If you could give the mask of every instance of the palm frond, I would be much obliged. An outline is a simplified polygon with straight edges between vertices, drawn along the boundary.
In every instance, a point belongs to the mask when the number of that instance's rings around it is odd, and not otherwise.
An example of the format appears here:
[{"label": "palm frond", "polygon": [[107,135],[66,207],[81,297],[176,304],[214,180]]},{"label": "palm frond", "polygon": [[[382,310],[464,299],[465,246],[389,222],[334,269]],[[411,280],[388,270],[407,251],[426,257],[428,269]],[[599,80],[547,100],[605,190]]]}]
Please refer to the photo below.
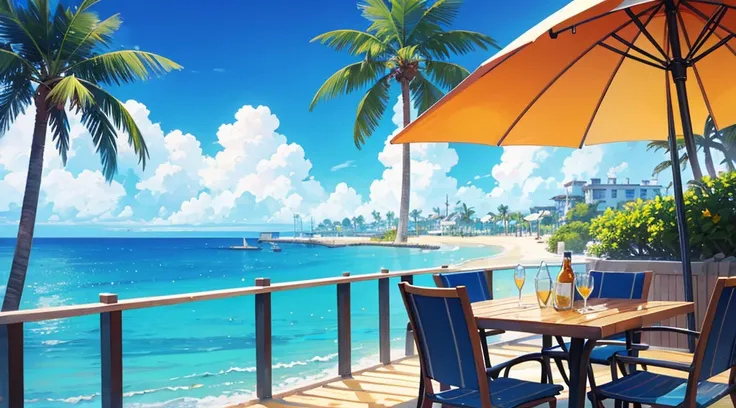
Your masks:
[{"label": "palm frond", "polygon": [[7,77],[15,76],[18,71],[25,70],[30,73],[33,73],[38,78],[40,77],[40,73],[36,69],[34,65],[29,61],[25,59],[20,55],[10,50],[4,48],[0,48],[0,81],[5,81]]},{"label": "palm frond", "polygon": [[426,9],[426,0],[391,0],[391,15],[397,26],[398,34],[402,44],[408,44],[407,40],[416,25],[421,19]]},{"label": "palm frond", "polygon": [[366,54],[370,57],[374,58],[383,54],[391,52],[395,53],[395,51],[390,45],[385,43],[372,34],[356,30],[335,30],[320,35],[312,39],[311,42],[317,41],[337,51],[347,50],[352,55],[359,55]]},{"label": "palm frond", "polygon": [[398,47],[403,47],[404,44],[400,35],[401,31],[390,10],[384,0],[365,0],[365,2],[358,5],[363,17],[372,22],[367,31],[373,33],[385,42],[396,41]]},{"label": "palm frond", "polygon": [[46,48],[41,46],[37,40],[38,37],[44,41],[46,36],[41,32],[39,32],[40,25],[34,19],[29,11],[23,8],[17,7],[13,0],[0,0],[0,38],[2,38],[4,43],[11,44],[14,50],[25,59],[37,63],[45,62],[48,63],[48,59],[44,52]]},{"label": "palm frond", "polygon": [[18,115],[24,113],[26,108],[32,103],[34,91],[28,75],[22,70],[18,70],[12,75],[6,76],[0,86],[0,136],[4,135],[8,130]]},{"label": "palm frond", "polygon": [[379,78],[386,73],[386,67],[384,62],[380,61],[371,61],[367,60],[351,64],[337,71],[327,79],[314,96],[310,106],[311,112],[319,101],[326,101],[341,95],[350,93],[356,90],[372,84]]},{"label": "palm frond", "polygon": [[86,36],[99,22],[98,14],[87,11],[101,0],[83,0],[73,13],[69,10],[65,10],[62,8],[57,8],[57,12],[54,19],[56,28],[59,32],[63,32],[57,48],[57,54],[55,60],[55,65],[63,58],[65,59],[69,57],[79,44],[83,42]]},{"label": "palm frond", "polygon": [[445,94],[437,87],[419,72],[416,76],[409,84],[412,96],[413,104],[418,110],[419,114],[424,112],[441,98]]},{"label": "palm frond", "polygon": [[354,144],[360,149],[365,142],[367,138],[371,136],[379,124],[381,118],[385,111],[389,101],[390,75],[386,75],[377,81],[366,93],[360,102],[358,107],[354,129]]},{"label": "palm frond", "polygon": [[425,69],[434,81],[442,88],[448,90],[453,88],[460,84],[466,77],[470,75],[469,71],[460,65],[448,62],[431,60],[425,62]]},{"label": "palm frond", "polygon": [[113,84],[119,85],[123,83],[128,83],[138,80],[146,80],[154,76],[159,76],[167,72],[182,69],[180,65],[167,58],[148,52],[133,50],[120,50],[106,53],[92,57],[72,65],[61,72],[73,74],[80,78],[94,83]]},{"label": "palm frond", "polygon": [[148,149],[142,134],[133,117],[122,102],[103,89],[89,82],[82,81],[92,95],[99,108],[107,117],[112,119],[114,126],[128,134],[128,143],[134,150],[143,169],[145,170],[147,161],[149,157]]},{"label": "palm frond", "polygon": [[114,34],[119,28],[122,22],[118,13],[106,19],[101,21],[95,17],[94,19],[76,19],[78,26],[85,22],[88,26],[74,32],[79,34],[70,35],[64,48],[59,48],[57,54],[56,60],[57,68],[61,61],[73,62],[76,58],[90,55],[95,49],[102,48],[109,48]]},{"label": "palm frond", "polygon": [[431,36],[441,31],[443,26],[449,26],[457,16],[463,0],[437,0],[429,7],[425,11],[408,36],[408,43],[416,43]]},{"label": "palm frond", "polygon": [[114,177],[117,171],[117,154],[116,129],[102,110],[100,104],[93,104],[83,110],[81,120],[91,135],[95,146],[96,152],[99,154],[102,167],[102,172],[107,181],[111,181]]},{"label": "palm frond", "polygon": [[52,106],[49,111],[49,123],[51,128],[53,141],[55,142],[56,148],[62,160],[64,166],[67,164],[68,152],[70,146],[69,135],[70,125],[64,107]]},{"label": "palm frond", "polygon": [[420,44],[420,48],[423,53],[435,59],[448,59],[452,54],[463,55],[473,51],[477,48],[486,50],[490,47],[499,49],[500,47],[494,39],[484,34],[470,31],[460,30],[451,30],[438,33],[429,37]]},{"label": "palm frond", "polygon": [[75,107],[84,109],[95,103],[92,95],[90,92],[75,76],[71,75],[64,78],[55,84],[46,99],[58,107],[64,107],[69,101]]},{"label": "palm frond", "polygon": [[[656,141],[650,141],[647,145],[647,151],[653,150],[654,152],[662,150],[669,153],[669,141],[665,140],[658,140]],[[678,150],[684,149],[685,145],[684,138],[678,138],[677,141]]]},{"label": "palm frond", "polygon": [[661,173],[670,168],[672,163],[668,160],[661,162],[655,166],[652,172],[652,177],[656,176]]}]

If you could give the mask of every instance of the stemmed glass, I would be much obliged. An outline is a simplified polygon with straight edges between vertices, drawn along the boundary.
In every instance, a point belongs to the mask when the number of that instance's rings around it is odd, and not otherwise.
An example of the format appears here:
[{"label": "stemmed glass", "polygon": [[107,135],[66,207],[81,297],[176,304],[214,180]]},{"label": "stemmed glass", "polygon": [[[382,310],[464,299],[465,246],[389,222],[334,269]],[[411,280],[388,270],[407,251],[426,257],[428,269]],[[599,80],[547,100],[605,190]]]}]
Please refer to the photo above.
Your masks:
[{"label": "stemmed glass", "polygon": [[587,306],[587,299],[591,294],[593,290],[594,286],[594,278],[591,274],[585,273],[587,274],[582,274],[576,275],[575,280],[576,290],[584,300],[584,304],[583,308],[578,311],[581,313],[585,313],[589,310]]},{"label": "stemmed glass", "polygon": [[514,280],[515,284],[518,289],[519,293],[519,307],[523,307],[522,298],[522,289],[524,285],[526,276],[526,272],[525,268],[521,265],[517,265],[517,266],[514,272]]},{"label": "stemmed glass", "polygon": [[540,307],[544,308],[548,307],[548,303],[551,296],[552,290],[552,283],[551,279],[547,278],[535,278],[535,284],[536,296]]}]

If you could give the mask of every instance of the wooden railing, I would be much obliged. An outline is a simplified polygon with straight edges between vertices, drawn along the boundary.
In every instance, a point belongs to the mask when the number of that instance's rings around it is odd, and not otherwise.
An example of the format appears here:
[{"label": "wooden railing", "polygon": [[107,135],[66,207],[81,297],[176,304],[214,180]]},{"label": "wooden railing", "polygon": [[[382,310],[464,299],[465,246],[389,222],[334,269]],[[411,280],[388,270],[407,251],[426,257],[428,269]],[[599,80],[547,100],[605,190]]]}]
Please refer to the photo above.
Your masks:
[{"label": "wooden railing", "polygon": [[[122,311],[174,305],[201,301],[255,295],[256,373],[256,396],[260,399],[272,398],[271,293],[334,285],[337,289],[338,374],[343,377],[352,375],[351,346],[351,336],[350,287],[353,282],[378,281],[379,339],[379,360],[381,364],[390,364],[390,327],[389,278],[398,278],[406,282],[413,282],[413,276],[475,270],[488,268],[464,268],[441,266],[443,267],[392,272],[384,268],[378,273],[355,275],[344,273],[338,277],[271,284],[269,278],[257,278],[254,286],[192,293],[118,300],[117,294],[106,293],[100,294],[98,303],[35,309],[0,313],[0,408],[15,408],[24,406],[23,323],[100,314],[101,362],[101,406],[107,408],[121,408],[123,399]],[[413,354],[413,341],[407,329],[405,355]],[[497,270],[512,269],[517,265],[502,265],[491,268]]]}]

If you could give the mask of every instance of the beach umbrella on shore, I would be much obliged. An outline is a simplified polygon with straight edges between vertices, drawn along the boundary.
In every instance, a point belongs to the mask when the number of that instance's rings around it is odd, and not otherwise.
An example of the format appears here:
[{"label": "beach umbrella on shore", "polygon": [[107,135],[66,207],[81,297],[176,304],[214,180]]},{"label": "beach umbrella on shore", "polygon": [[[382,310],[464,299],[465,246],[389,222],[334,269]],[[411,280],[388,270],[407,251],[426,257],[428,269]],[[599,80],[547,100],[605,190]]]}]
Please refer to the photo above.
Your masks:
[{"label": "beach umbrella on shore", "polygon": [[[691,123],[704,123],[709,115],[718,129],[736,122],[736,84],[731,75],[736,67],[736,0],[575,0],[534,27],[481,65],[475,72],[396,136],[391,143],[432,142],[467,142],[501,146],[522,145],[581,147],[588,145],[626,141],[669,140],[686,301],[693,301],[692,278],[677,143],[678,134],[683,136],[696,180],[701,175]],[[694,314],[689,314],[688,328],[695,329]]]}]

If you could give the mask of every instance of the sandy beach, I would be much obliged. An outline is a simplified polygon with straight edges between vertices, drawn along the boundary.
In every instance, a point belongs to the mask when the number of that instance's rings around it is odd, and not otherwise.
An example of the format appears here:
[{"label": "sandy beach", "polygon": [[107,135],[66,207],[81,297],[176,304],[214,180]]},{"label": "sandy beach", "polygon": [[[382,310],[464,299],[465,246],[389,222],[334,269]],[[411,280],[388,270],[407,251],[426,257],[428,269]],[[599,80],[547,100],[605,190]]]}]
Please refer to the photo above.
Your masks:
[{"label": "sandy beach", "polygon": [[347,245],[359,245],[363,244],[381,246],[426,246],[430,247],[441,246],[493,246],[502,248],[502,252],[492,256],[466,261],[461,265],[480,268],[520,263],[531,264],[543,261],[551,262],[560,261],[561,257],[546,251],[546,237],[537,240],[535,236],[518,237],[514,236],[475,236],[471,237],[449,236],[433,236],[425,235],[416,237],[410,237],[407,245],[395,245],[388,243],[371,241],[368,237],[334,237],[296,238],[286,238],[274,239],[273,242],[299,242],[332,246]]}]

